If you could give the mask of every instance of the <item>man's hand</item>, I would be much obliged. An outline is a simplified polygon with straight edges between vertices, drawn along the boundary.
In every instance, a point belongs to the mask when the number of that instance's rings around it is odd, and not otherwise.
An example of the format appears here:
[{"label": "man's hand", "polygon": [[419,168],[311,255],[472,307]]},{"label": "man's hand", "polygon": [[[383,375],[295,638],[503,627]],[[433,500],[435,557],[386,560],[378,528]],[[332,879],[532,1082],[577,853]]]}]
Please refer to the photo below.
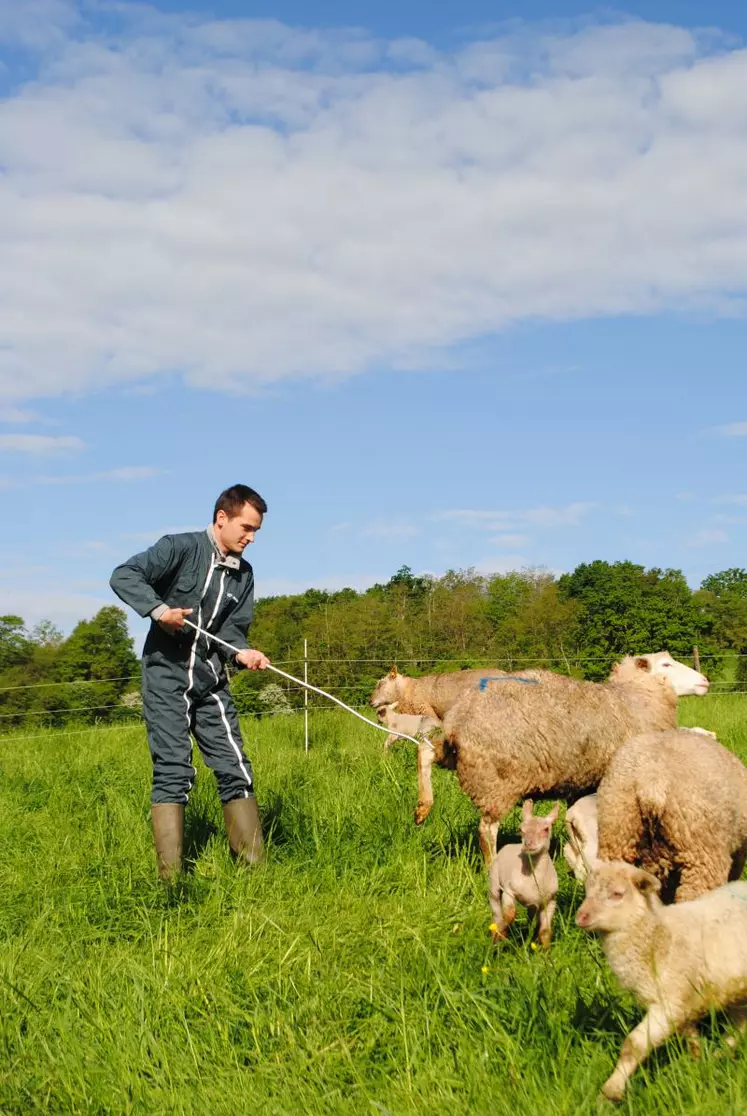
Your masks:
[{"label": "man's hand", "polygon": [[168,608],[158,619],[159,624],[163,629],[172,634],[184,627],[184,618],[192,614],[193,609],[175,608]]},{"label": "man's hand", "polygon": [[265,670],[269,664],[269,659],[260,651],[253,649],[246,649],[239,652],[235,657],[235,661],[239,664],[251,670]]}]

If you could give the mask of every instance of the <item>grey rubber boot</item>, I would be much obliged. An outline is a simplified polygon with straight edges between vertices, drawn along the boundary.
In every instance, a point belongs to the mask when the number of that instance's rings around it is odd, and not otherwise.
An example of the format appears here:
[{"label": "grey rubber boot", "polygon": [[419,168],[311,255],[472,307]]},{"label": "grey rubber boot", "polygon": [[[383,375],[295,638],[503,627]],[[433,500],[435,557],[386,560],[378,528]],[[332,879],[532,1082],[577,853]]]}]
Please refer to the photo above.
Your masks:
[{"label": "grey rubber boot", "polygon": [[230,846],[237,859],[248,865],[259,865],[265,860],[265,849],[260,818],[255,796],[239,798],[224,804],[223,808],[226,830]]},{"label": "grey rubber boot", "polygon": [[169,803],[152,804],[151,810],[153,830],[157,861],[158,873],[161,880],[172,881],[182,871],[182,859],[184,839],[184,818],[185,808],[183,804]]}]

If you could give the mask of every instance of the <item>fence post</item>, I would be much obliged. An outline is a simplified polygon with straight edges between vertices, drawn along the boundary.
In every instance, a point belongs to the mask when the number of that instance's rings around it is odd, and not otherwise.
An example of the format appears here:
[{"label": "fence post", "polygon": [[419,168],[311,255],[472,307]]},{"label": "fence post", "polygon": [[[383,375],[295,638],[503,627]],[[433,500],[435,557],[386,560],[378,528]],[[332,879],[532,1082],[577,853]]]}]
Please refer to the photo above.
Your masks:
[{"label": "fence post", "polygon": [[[309,749],[308,718],[308,696],[309,692],[307,688],[304,688],[304,716],[305,738],[305,752],[308,753]],[[308,642],[306,638],[304,640],[304,681],[308,683]]]},{"label": "fence post", "polygon": [[701,672],[701,666],[698,646],[696,644],[693,648],[693,659],[694,667],[696,671]]}]

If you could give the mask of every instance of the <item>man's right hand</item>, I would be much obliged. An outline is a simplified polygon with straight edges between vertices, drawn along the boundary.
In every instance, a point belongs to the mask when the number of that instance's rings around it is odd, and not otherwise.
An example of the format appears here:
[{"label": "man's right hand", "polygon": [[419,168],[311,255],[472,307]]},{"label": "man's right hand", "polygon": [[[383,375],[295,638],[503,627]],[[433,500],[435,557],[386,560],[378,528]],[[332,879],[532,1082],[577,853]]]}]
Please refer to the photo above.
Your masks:
[{"label": "man's right hand", "polygon": [[166,631],[173,635],[184,626],[184,618],[192,614],[193,609],[175,608],[168,608],[159,618],[157,622]]}]

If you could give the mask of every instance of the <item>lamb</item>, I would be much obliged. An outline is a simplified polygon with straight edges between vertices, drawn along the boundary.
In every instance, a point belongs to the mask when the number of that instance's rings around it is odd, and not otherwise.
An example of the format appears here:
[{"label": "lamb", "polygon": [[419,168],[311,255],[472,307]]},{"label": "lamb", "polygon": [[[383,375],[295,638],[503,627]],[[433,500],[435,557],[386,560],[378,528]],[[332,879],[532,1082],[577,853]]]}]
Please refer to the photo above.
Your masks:
[{"label": "lamb", "polygon": [[591,794],[578,799],[566,812],[565,823],[569,836],[563,850],[564,857],[576,879],[582,882],[586,879],[589,868],[598,857],[598,835],[597,794]]},{"label": "lamb", "polygon": [[561,797],[573,800],[596,790],[616,749],[628,738],[641,732],[675,728],[677,696],[706,693],[710,685],[703,675],[672,659],[667,651],[649,655],[626,658],[615,666],[606,683],[585,682],[547,673],[537,686],[506,685],[500,691],[466,692],[445,715],[442,729],[431,736],[436,762],[455,766],[460,784],[480,812],[479,837],[484,858],[488,867],[494,857],[499,823],[517,801],[526,797]]},{"label": "lamb", "polygon": [[621,860],[639,864],[659,879],[665,897],[682,902],[740,877],[747,857],[747,767],[715,739],[695,731],[682,729],[638,735],[626,741],[614,754],[598,790],[599,820],[599,856],[604,860]]},{"label": "lamb", "polygon": [[614,1071],[601,1089],[602,1098],[621,1101],[629,1078],[651,1051],[677,1031],[693,1039],[696,1020],[714,1009],[727,1009],[732,1021],[742,1030],[747,1022],[747,882],[730,883],[697,899],[666,907],[659,898],[659,883],[650,873],[622,862],[598,862],[587,877],[586,898],[576,914],[576,925],[601,935],[606,959],[623,988],[633,991],[648,1013],[626,1038]]},{"label": "lamb", "polygon": [[[370,698],[370,704],[375,708],[395,704],[400,714],[418,715],[442,721],[445,714],[468,690],[478,691],[505,685],[535,690],[543,676],[551,676],[549,672],[533,670],[523,671],[517,675],[509,675],[495,668],[478,669],[427,675],[415,678],[400,674],[395,666],[377,684]],[[432,766],[434,761],[443,767],[453,767],[453,756],[440,746],[435,747],[432,739],[424,737],[418,751],[418,801],[415,813],[416,824],[421,824],[431,811],[434,801],[432,782]]]},{"label": "lamb", "polygon": [[515,918],[517,900],[529,909],[530,914],[538,913],[538,936],[543,948],[549,948],[551,939],[551,927],[558,887],[558,877],[549,852],[553,823],[557,816],[559,807],[557,803],[546,817],[533,817],[533,802],[527,798],[522,807],[521,843],[504,845],[493,861],[490,873],[490,903],[495,920],[491,925],[492,941],[499,942],[507,937],[509,927]]},{"label": "lamb", "polygon": [[398,734],[402,733],[408,736],[415,737],[419,735],[424,735],[433,728],[438,728],[442,725],[438,718],[415,714],[402,714],[398,712],[396,703],[388,705],[380,705],[377,710],[377,717],[380,724],[384,724],[392,730],[384,742],[384,748],[388,749],[390,745],[400,738]]}]

